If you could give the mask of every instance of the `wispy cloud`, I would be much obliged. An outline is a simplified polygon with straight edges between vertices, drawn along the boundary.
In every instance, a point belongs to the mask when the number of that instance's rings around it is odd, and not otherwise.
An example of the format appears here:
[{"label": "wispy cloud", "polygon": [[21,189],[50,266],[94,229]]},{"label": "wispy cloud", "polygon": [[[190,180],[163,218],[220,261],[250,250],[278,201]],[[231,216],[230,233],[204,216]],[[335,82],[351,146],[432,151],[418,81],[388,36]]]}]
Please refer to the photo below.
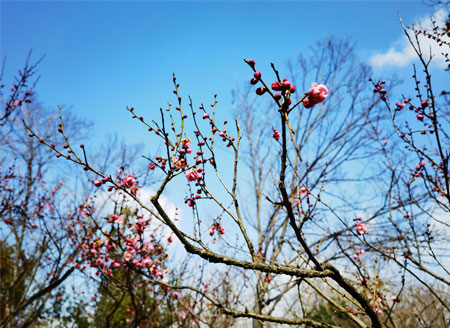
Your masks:
[{"label": "wispy cloud", "polygon": [[[370,63],[373,68],[381,68],[389,66],[403,67],[409,64],[417,58],[416,54],[413,48],[410,44],[406,36],[403,36],[395,42],[386,52],[373,55],[369,60]],[[440,67],[446,67],[444,57],[440,54],[443,52],[443,48],[438,45],[438,43],[420,34],[419,39],[420,45],[423,53],[428,59],[431,49],[431,53],[434,57],[433,62]],[[441,27],[445,25],[447,14],[443,9],[436,11],[432,16],[437,25]],[[414,25],[428,31],[432,31],[432,26],[430,16],[428,15],[417,21]]]}]

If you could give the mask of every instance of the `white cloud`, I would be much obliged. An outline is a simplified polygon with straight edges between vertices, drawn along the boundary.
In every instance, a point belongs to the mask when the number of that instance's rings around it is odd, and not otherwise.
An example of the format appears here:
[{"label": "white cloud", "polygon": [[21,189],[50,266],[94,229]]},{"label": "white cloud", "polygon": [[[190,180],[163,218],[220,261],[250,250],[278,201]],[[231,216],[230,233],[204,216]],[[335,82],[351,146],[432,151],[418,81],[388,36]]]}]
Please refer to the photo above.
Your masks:
[{"label": "white cloud", "polygon": [[[417,56],[413,48],[410,44],[406,36],[404,35],[391,46],[386,52],[373,55],[369,60],[370,63],[373,68],[382,68],[388,66],[402,67],[411,63]],[[440,54],[444,51],[444,46],[440,47],[437,42],[420,34],[419,39],[421,49],[426,58],[429,58],[430,50],[433,56],[433,63],[440,67],[444,67],[446,66],[444,57]],[[433,19],[435,20],[437,25],[441,27],[445,25],[447,14],[442,8],[433,14]],[[417,23],[413,24],[418,28],[431,31],[432,27],[430,16],[422,17]],[[414,38],[413,34],[410,32],[410,36]]]}]

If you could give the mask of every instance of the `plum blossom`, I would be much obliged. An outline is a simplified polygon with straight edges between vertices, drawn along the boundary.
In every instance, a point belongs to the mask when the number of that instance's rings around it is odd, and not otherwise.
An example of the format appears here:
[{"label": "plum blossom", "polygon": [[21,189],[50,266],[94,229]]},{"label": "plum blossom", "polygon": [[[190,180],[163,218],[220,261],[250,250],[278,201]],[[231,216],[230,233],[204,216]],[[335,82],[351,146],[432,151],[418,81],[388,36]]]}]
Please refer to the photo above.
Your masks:
[{"label": "plum blossom", "polygon": [[366,230],[367,232],[367,226],[366,228],[365,224],[359,223],[356,224],[356,229],[357,233],[361,235],[365,234]]},{"label": "plum blossom", "polygon": [[123,258],[127,261],[130,261],[131,260],[133,256],[132,252],[128,251],[127,250],[124,254]]},{"label": "plum blossom", "polygon": [[143,259],[142,262],[142,266],[147,267],[151,267],[149,266],[153,265],[153,260],[150,258],[147,257]]},{"label": "plum blossom", "polygon": [[132,174],[127,174],[127,176],[126,177],[122,179],[122,183],[125,188],[132,188],[136,183],[136,177]]},{"label": "plum blossom", "polygon": [[201,174],[200,174],[196,171],[193,168],[185,173],[186,175],[187,180],[191,182],[198,180],[201,178]]},{"label": "plum blossom", "polygon": [[124,223],[124,219],[121,217],[115,214],[114,213],[111,217],[112,221],[117,224],[122,224]]},{"label": "plum blossom", "polygon": [[299,190],[299,194],[302,195],[300,194],[304,194],[308,193],[308,189],[306,187],[301,187]]},{"label": "plum blossom", "polygon": [[183,158],[178,158],[174,156],[173,158],[172,156],[172,160],[176,169],[184,169],[186,166],[186,160]]},{"label": "plum blossom", "polygon": [[312,83],[312,87],[307,93],[307,99],[303,100],[303,105],[304,103],[305,108],[309,108],[315,105],[324,101],[328,94],[328,90],[326,86],[322,84]]},{"label": "plum blossom", "polygon": [[180,143],[183,149],[184,148],[189,155],[191,152],[191,147],[190,149],[191,144],[191,140],[190,139],[186,137],[187,138],[182,139]]}]

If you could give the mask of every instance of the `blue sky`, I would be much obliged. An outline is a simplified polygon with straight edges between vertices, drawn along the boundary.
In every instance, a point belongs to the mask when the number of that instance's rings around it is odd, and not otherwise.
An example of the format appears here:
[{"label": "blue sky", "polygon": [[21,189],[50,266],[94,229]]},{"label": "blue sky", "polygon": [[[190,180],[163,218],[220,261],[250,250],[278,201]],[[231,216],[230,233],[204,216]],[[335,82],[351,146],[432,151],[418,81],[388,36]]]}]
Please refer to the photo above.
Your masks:
[{"label": "blue sky", "polygon": [[[45,54],[45,59],[39,67],[41,79],[36,90],[41,101],[53,109],[59,104],[71,107],[81,117],[96,123],[96,137],[114,131],[132,141],[145,138],[124,109],[127,105],[136,107],[145,117],[153,116],[172,99],[172,72],[177,74],[183,95],[191,95],[196,103],[210,103],[215,92],[219,94],[219,110],[231,114],[231,89],[249,80],[252,74],[241,58],[254,58],[261,69],[268,70],[270,62],[274,62],[282,70],[286,60],[305,50],[316,41],[328,35],[350,38],[356,42],[358,53],[368,61],[373,55],[386,52],[403,37],[397,15],[399,11],[406,22],[414,22],[432,11],[420,1],[246,1],[163,1],[1,1],[1,57],[7,57],[6,81],[22,66],[29,50],[33,49],[35,59]],[[383,64],[376,72],[383,73]]]}]

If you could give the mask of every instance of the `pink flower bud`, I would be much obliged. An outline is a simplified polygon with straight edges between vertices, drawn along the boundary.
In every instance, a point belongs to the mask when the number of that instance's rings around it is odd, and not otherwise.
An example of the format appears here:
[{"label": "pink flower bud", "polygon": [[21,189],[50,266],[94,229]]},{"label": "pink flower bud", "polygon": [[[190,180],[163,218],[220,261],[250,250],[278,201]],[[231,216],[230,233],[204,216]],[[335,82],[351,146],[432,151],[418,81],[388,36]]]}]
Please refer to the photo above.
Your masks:
[{"label": "pink flower bud", "polygon": [[100,187],[102,185],[102,181],[100,180],[96,180],[92,183],[97,187]]}]

